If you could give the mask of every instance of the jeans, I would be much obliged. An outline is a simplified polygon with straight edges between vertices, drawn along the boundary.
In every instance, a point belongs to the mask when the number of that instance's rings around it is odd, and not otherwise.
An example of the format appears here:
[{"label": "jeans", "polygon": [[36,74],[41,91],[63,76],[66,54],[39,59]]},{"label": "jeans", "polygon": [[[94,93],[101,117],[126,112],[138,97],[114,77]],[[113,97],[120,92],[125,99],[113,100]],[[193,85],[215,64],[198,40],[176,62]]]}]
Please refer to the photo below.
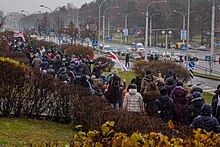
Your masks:
[{"label": "jeans", "polygon": [[114,109],[119,109],[119,103],[112,104],[111,102],[111,107]]}]

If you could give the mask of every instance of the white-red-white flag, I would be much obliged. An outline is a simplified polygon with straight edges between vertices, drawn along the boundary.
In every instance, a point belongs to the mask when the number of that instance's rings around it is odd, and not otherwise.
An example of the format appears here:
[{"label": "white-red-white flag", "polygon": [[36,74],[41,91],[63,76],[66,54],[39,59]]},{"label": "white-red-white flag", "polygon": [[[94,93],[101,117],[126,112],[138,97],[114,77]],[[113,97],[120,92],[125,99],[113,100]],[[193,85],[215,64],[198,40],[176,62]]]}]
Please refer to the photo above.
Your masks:
[{"label": "white-red-white flag", "polygon": [[118,58],[113,52],[110,52],[110,57],[115,63],[119,63],[120,66],[122,71],[127,71],[127,68],[125,66]]}]

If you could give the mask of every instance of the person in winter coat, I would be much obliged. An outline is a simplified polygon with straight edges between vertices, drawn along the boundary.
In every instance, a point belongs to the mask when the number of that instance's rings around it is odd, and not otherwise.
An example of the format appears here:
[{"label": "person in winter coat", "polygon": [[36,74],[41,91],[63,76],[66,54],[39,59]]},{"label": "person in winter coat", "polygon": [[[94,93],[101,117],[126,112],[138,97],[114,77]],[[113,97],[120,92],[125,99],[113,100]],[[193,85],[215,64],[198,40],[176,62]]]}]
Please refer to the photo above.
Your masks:
[{"label": "person in winter coat", "polygon": [[47,70],[49,66],[49,61],[48,63],[47,59],[43,58],[42,61],[42,65],[41,63],[42,70]]},{"label": "person in winter coat", "polygon": [[38,54],[36,54],[34,59],[33,60],[31,64],[33,68],[40,70],[41,64],[42,64],[42,60],[40,59]]},{"label": "person in winter coat", "polygon": [[119,76],[118,75],[118,70],[116,69],[115,68],[112,72],[111,78],[110,76],[107,82],[108,86],[107,94],[108,92],[107,97],[107,98],[112,107],[112,108],[117,109],[119,108],[119,98],[120,90],[119,92],[121,80]]},{"label": "person in winter coat", "polygon": [[195,117],[196,118],[199,114],[200,116],[201,110],[202,105],[203,107],[204,101],[202,97],[200,92],[195,91],[193,94],[193,99],[191,101],[191,105],[188,106],[186,114],[186,122],[189,126],[193,121]]},{"label": "person in winter coat", "polygon": [[174,71],[173,70],[169,70],[167,74],[165,84],[167,85],[168,89],[168,95],[170,95],[172,90],[173,90],[176,85],[176,81],[177,79]]},{"label": "person in winter coat", "polygon": [[211,116],[212,114],[212,109],[211,105],[207,104],[204,104],[201,109],[201,115],[200,115],[194,119],[191,125],[190,124],[190,128],[194,129],[198,129],[199,128],[208,132],[212,132],[212,131],[216,133],[219,133],[220,131],[220,127],[217,119],[216,118]]},{"label": "person in winter coat", "polygon": [[151,71],[146,71],[145,75],[141,82],[141,88],[140,92],[143,96],[143,94],[145,90],[145,88],[146,90],[148,86],[149,87],[151,82],[155,81],[154,80],[153,77],[151,73]]},{"label": "person in winter coat", "polygon": [[183,88],[183,83],[181,82],[177,82],[177,86],[171,91],[171,97],[173,100],[175,105],[176,111],[176,115],[174,117],[175,120],[181,123],[185,124],[185,116],[189,101],[188,103],[188,100],[186,98],[187,91]]},{"label": "person in winter coat", "polygon": [[95,78],[100,78],[100,77],[103,72],[103,70],[101,70],[108,66],[109,62],[107,62],[103,64],[102,63],[100,60],[99,62],[95,64],[92,75],[95,75],[97,77]]},{"label": "person in winter coat", "polygon": [[139,76],[137,76],[131,80],[131,84],[136,84],[137,86],[137,90],[140,94],[141,84],[141,80]]},{"label": "person in winter coat", "polygon": [[59,70],[62,66],[62,62],[61,61],[60,56],[58,53],[55,57],[55,61],[53,62],[53,66],[56,74],[57,74]]},{"label": "person in winter coat", "polygon": [[119,108],[122,108],[123,98],[122,99],[123,92],[126,88],[126,79],[123,80],[124,83],[120,85],[119,92]]},{"label": "person in winter coat", "polygon": [[47,73],[51,75],[55,78],[55,72],[53,68],[53,65],[49,65],[49,69],[47,69]]},{"label": "person in winter coat", "polygon": [[125,65],[128,69],[130,67],[129,60],[129,53],[127,53],[125,57]]},{"label": "person in winter coat", "polygon": [[126,93],[123,104],[123,109],[124,109],[130,112],[142,112],[143,114],[144,110],[144,107],[143,98],[140,93],[137,92],[137,86],[135,84],[131,84],[130,87],[129,91]]},{"label": "person in winter coat", "polygon": [[165,85],[162,89],[161,87],[160,94],[159,98],[155,101],[154,106],[154,117],[162,118],[161,119],[162,121],[166,123],[170,120],[174,119],[173,118],[173,116],[175,112],[175,105],[173,101],[168,95],[168,90],[166,86]]},{"label": "person in winter coat", "polygon": [[187,105],[190,105],[193,98],[193,93],[196,92],[196,91],[201,93],[202,95],[203,91],[200,87],[199,87],[196,85],[194,85],[194,87],[193,85],[190,91],[190,92],[186,97],[188,100],[189,104]]},{"label": "person in winter coat", "polygon": [[218,85],[217,90],[216,89],[215,94],[212,99],[212,106],[213,110],[212,115],[217,118],[218,122],[220,122],[220,85]]},{"label": "person in winter coat", "polygon": [[143,94],[143,99],[145,107],[146,114],[150,116],[153,116],[153,108],[155,100],[160,96],[160,92],[157,87],[156,84],[157,83],[151,82],[149,87],[148,88]]}]

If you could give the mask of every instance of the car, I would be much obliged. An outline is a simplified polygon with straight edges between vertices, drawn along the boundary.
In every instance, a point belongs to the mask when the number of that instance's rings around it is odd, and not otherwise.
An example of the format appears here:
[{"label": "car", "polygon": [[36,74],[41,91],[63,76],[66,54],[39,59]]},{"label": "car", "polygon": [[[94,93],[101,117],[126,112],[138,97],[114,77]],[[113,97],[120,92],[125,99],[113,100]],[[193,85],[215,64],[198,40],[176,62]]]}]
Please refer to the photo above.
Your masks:
[{"label": "car", "polygon": [[[197,56],[196,55],[192,53],[188,53],[188,61],[198,61],[199,60]],[[186,57],[185,55],[185,59],[186,61]]]},{"label": "car", "polygon": [[107,54],[110,53],[111,50],[110,45],[104,45],[103,51],[105,51],[103,52]]},{"label": "car", "polygon": [[181,53],[175,52],[171,60],[177,62],[183,62],[184,60],[184,55]]},{"label": "car", "polygon": [[129,53],[129,57],[136,60],[141,60],[142,58],[139,54],[135,53],[131,53],[130,55]]},{"label": "car", "polygon": [[132,51],[132,48],[129,46],[124,46],[123,49],[124,49],[129,53],[133,52]]},{"label": "car", "polygon": [[119,49],[116,47],[111,47],[111,50],[114,54],[119,55],[120,53]]},{"label": "car", "polygon": [[145,52],[145,49],[142,43],[137,43],[136,46],[137,49],[137,53],[141,53]]},{"label": "car", "polygon": [[201,46],[197,49],[203,51],[207,51],[207,48],[205,46]]},{"label": "car", "polygon": [[126,49],[122,48],[119,50],[121,56],[124,56],[128,53]]}]

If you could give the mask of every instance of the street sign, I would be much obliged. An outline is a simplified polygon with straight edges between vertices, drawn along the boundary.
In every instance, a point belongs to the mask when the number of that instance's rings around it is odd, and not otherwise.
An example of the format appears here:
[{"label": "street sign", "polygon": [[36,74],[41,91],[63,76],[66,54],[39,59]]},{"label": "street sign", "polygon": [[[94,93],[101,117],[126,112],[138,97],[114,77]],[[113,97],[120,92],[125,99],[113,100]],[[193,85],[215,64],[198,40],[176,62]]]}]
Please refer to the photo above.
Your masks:
[{"label": "street sign", "polygon": [[192,75],[194,74],[192,69],[190,69],[190,77],[192,80],[194,76]]},{"label": "street sign", "polygon": [[128,37],[128,29],[124,29],[123,32],[124,33],[124,37]]},{"label": "street sign", "polygon": [[98,40],[93,40],[92,42],[92,46],[98,46]]},{"label": "street sign", "polygon": [[192,68],[195,66],[195,62],[191,61],[191,63],[190,61],[188,65],[191,69]]},{"label": "street sign", "polygon": [[181,40],[186,40],[187,33],[186,30],[181,30]]},{"label": "street sign", "polygon": [[112,40],[112,36],[108,36],[107,39],[110,43]]},{"label": "street sign", "polygon": [[62,35],[59,34],[58,36],[58,40],[61,41],[63,39]]},{"label": "street sign", "polygon": [[134,42],[132,45],[132,48],[136,48],[136,44]]},{"label": "street sign", "polygon": [[50,32],[55,32],[54,28],[52,26],[50,29]]},{"label": "street sign", "polygon": [[205,56],[205,61],[211,61],[211,56]]},{"label": "street sign", "polygon": [[186,44],[182,44],[181,47],[182,50],[186,50],[187,49],[187,45]]}]

